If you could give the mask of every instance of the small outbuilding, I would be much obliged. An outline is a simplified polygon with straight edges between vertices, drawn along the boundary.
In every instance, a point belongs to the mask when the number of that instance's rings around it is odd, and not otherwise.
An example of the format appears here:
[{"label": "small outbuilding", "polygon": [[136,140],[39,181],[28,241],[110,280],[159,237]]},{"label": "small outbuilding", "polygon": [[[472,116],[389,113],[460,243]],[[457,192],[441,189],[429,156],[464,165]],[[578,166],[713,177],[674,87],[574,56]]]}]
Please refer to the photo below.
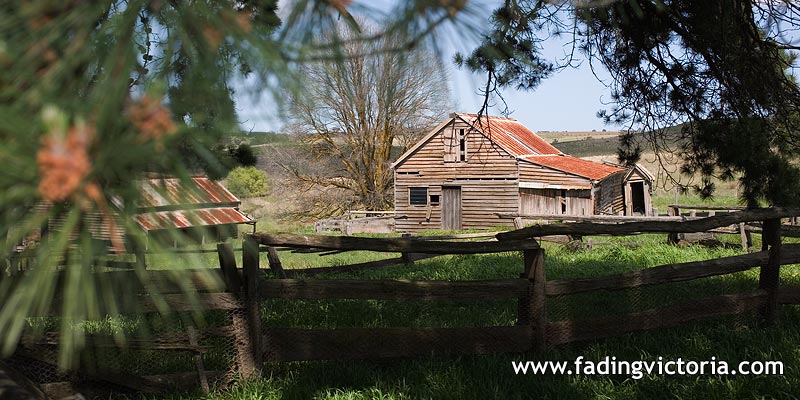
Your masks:
[{"label": "small outbuilding", "polygon": [[597,214],[620,215],[650,215],[653,176],[642,166],[624,167],[577,158],[564,154],[514,119],[494,116],[478,118],[475,114],[454,113],[401,156],[394,164],[396,231],[407,232],[431,229],[466,229],[513,225],[513,220],[499,216],[505,214],[591,215]]},{"label": "small outbuilding", "polygon": [[195,176],[187,181],[172,177],[161,177],[144,179],[137,181],[141,197],[137,212],[133,217],[138,226],[146,232],[149,237],[170,243],[174,241],[174,231],[179,232],[201,242],[219,242],[238,235],[238,225],[243,224],[255,225],[255,221],[239,210],[241,201],[220,183],[204,176]]}]

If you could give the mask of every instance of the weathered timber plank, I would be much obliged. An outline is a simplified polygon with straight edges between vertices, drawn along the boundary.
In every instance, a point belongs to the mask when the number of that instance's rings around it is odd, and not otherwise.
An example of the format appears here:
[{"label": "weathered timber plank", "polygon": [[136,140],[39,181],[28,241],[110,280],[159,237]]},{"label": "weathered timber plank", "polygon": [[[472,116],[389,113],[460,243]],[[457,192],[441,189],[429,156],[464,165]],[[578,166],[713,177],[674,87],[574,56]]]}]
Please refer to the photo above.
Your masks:
[{"label": "weathered timber plank", "polygon": [[747,210],[747,206],[713,206],[691,205],[670,205],[667,207],[675,207],[679,209],[686,209],[703,210],[726,211],[738,211]]},{"label": "weathered timber plank", "polygon": [[647,232],[654,233],[681,233],[702,232],[716,228],[740,223],[776,218],[792,217],[800,215],[800,208],[779,208],[752,209],[724,215],[720,215],[682,222],[673,221],[635,222],[613,224],[599,224],[587,222],[568,224],[558,224],[536,225],[512,231],[497,234],[498,241],[517,240],[541,236],[569,234],[574,235],[624,235]]},{"label": "weathered timber plank", "polygon": [[463,328],[357,328],[326,330],[311,330],[287,328],[266,330],[265,338],[268,347],[265,352],[265,359],[271,361],[338,360],[368,359],[422,356],[436,354],[476,354],[500,352],[522,352],[530,349],[530,329],[522,326]]},{"label": "weathered timber plank", "polygon": [[[248,349],[251,353],[253,365],[241,368],[239,372],[245,378],[258,374],[262,367],[262,328],[259,286],[261,276],[260,271],[259,243],[250,235],[245,237],[243,244],[243,268],[245,311],[247,329],[247,333],[249,341]],[[284,273],[282,277],[286,277]]]},{"label": "weathered timber plank", "polygon": [[243,286],[240,271],[238,271],[234,252],[231,244],[227,243],[221,243],[217,245],[219,264],[222,276],[224,277],[225,289],[227,292],[237,293],[241,292]]},{"label": "weathered timber plank", "polygon": [[[83,337],[87,348],[117,348],[135,350],[173,350],[202,352],[206,350],[207,346],[194,345],[190,344],[190,338],[187,333],[175,332],[175,333],[145,336],[126,337],[122,343],[112,336],[93,334],[88,334]],[[47,332],[36,336],[28,335],[21,337],[20,343],[27,346],[57,346],[60,342],[60,332]],[[230,327],[216,327],[214,328],[205,328],[197,332],[197,341],[216,337],[226,337],[235,334]]]},{"label": "weathered timber plank", "polygon": [[[220,292],[225,290],[225,285],[219,270],[213,269],[189,269],[191,270],[127,271],[110,271],[96,272],[88,275],[97,287],[110,293],[117,293],[129,295],[156,293],[165,294],[191,292]],[[63,295],[64,281],[66,274],[62,271],[53,272],[54,283],[55,288],[54,299],[61,299]],[[23,274],[9,278],[12,285],[26,278]]]},{"label": "weathered timber plank", "polygon": [[368,238],[344,236],[304,235],[282,233],[278,234],[258,233],[253,235],[262,244],[270,246],[282,246],[306,248],[321,248],[333,250],[339,249],[344,250],[365,250],[387,252],[401,252],[439,254],[466,254],[514,251],[540,248],[534,240],[529,240],[494,242],[460,242],[438,241],[423,241],[406,238]]},{"label": "weathered timber plank", "polygon": [[667,328],[677,326],[684,323],[703,319],[754,311],[763,305],[767,296],[766,292],[760,290],[745,294],[712,296],[673,306],[653,309],[636,313],[593,319],[554,322],[547,324],[548,344],[554,345],[577,341],[597,339],[643,330]]},{"label": "weathered timber plank", "polygon": [[768,324],[773,323],[775,319],[778,303],[778,291],[780,283],[780,270],[782,255],[781,230],[781,222],[779,218],[769,219],[764,221],[762,238],[762,250],[768,250],[769,254],[768,261],[760,268],[759,285],[759,289],[766,291],[768,293],[767,298],[760,313],[764,322]]},{"label": "weathered timber plank", "polygon": [[458,234],[446,235],[424,236],[411,236],[410,239],[415,240],[441,240],[464,239],[487,238],[493,238],[498,232],[479,232],[477,233]]},{"label": "weathered timber plank", "polygon": [[[547,281],[547,295],[554,296],[572,294],[600,290],[616,290],[657,284],[690,280],[706,277],[733,273],[747,270],[764,264],[768,261],[769,255],[767,251],[708,260],[675,264],[670,264],[612,275],[595,278],[556,280]],[[789,264],[800,263],[800,245],[784,245],[781,260],[781,264]]]},{"label": "weathered timber plank", "polygon": [[531,333],[531,345],[533,350],[538,351],[543,351],[546,346],[546,323],[547,319],[546,308],[546,280],[544,266],[545,251],[542,249],[524,251],[524,258],[525,268],[521,276],[526,282],[527,289],[520,298],[518,304],[518,325],[527,326]]},{"label": "weathered timber plank", "polygon": [[572,215],[534,214],[505,213],[493,213],[501,218],[518,218],[537,220],[567,221],[590,222],[639,222],[662,221],[683,221],[694,220],[689,217],[671,216],[627,216],[605,215]]},{"label": "weathered timber plank", "polygon": [[[208,394],[210,389],[208,379],[205,368],[202,358],[201,354],[197,353],[193,355],[193,361],[195,362],[195,366],[197,370],[197,376],[204,393]],[[196,329],[192,326],[187,326],[187,334],[189,338],[189,344],[193,346],[198,346],[198,342],[197,333]]]},{"label": "weathered timber plank", "polygon": [[341,273],[364,270],[374,269],[394,265],[403,264],[409,261],[413,262],[429,258],[435,257],[440,255],[419,254],[415,253],[408,253],[408,258],[399,257],[390,259],[367,262],[347,265],[326,267],[320,267],[300,269],[293,269],[285,270],[286,274],[291,277],[298,276],[311,276],[326,273]]},{"label": "weathered timber plank", "polygon": [[268,264],[270,268],[276,276],[283,279],[287,278],[287,275],[284,269],[280,260],[277,250],[273,247],[267,245]]},{"label": "weathered timber plank", "polygon": [[265,280],[260,282],[259,292],[263,298],[302,299],[358,299],[426,301],[460,299],[490,300],[521,297],[527,293],[527,280],[521,279],[477,281],[421,281],[399,280],[318,280],[283,279],[279,280]]},{"label": "weathered timber plank", "polygon": [[119,312],[159,312],[160,310],[156,302],[163,303],[168,311],[178,312],[212,310],[230,310],[243,308],[243,306],[237,295],[230,293],[198,293],[194,294],[171,294],[161,295],[154,299],[150,297],[140,297],[138,300],[138,305],[123,307]]}]

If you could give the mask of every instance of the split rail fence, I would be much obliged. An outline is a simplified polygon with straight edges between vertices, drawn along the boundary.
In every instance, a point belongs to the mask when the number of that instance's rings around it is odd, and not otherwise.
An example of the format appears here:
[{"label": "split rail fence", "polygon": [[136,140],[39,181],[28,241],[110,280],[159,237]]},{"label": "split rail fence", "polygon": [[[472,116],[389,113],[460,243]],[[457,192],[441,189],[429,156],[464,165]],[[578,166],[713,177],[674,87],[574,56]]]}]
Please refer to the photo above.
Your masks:
[{"label": "split rail fence", "polygon": [[[468,354],[539,351],[558,344],[602,338],[635,331],[665,328],[708,318],[756,312],[765,323],[772,322],[779,304],[800,304],[800,286],[780,286],[780,265],[800,263],[800,244],[781,244],[781,219],[800,215],[799,209],[772,208],[742,211],[686,221],[648,221],[613,224],[576,223],[539,225],[497,234],[493,241],[463,241],[410,238],[377,238],[259,233],[247,236],[243,244],[242,269],[237,268],[233,247],[224,243],[218,246],[220,269],[210,275],[208,271],[184,271],[179,276],[184,284],[174,284],[170,271],[146,271],[146,284],[139,284],[130,271],[105,272],[108,282],[119,282],[122,293],[138,293],[119,312],[159,312],[163,305],[175,312],[223,310],[229,313],[227,326],[199,329],[188,327],[185,332],[128,339],[127,348],[137,350],[183,351],[193,353],[194,371],[169,377],[125,376],[99,372],[85,373],[86,377],[144,392],[164,391],[164,379],[194,380],[206,388],[215,377],[252,376],[271,362],[314,360],[344,360],[416,356],[436,354]],[[602,235],[699,232],[718,227],[763,220],[762,251],[711,260],[666,265],[594,278],[547,280],[544,251],[533,238],[553,234]],[[262,303],[270,299],[299,300],[355,299],[425,302],[443,300],[467,300],[490,301],[517,299],[516,324],[509,326],[446,328],[411,328],[407,327],[310,329],[275,327],[264,324]],[[325,254],[358,250],[401,253],[400,258],[331,269],[349,271],[447,254],[471,254],[522,251],[522,272],[518,278],[478,281],[426,281],[392,280],[289,279],[290,274],[299,278],[303,273],[282,268],[278,250],[291,249]],[[687,281],[745,271],[760,267],[758,284],[744,293],[711,296],[683,303],[600,318],[572,318],[550,321],[547,314],[548,299],[600,291],[613,291]],[[24,371],[26,360],[45,364],[52,361],[35,355],[37,347],[58,345],[58,334],[50,333],[24,339],[18,361],[10,360],[11,367]],[[234,358],[229,370],[211,371],[204,365],[204,354],[212,350],[214,337],[224,337]],[[108,347],[119,346],[112,338],[91,336],[86,339],[89,346]],[[260,266],[260,253],[266,251],[272,278]],[[185,295],[187,285],[196,293]],[[157,288],[157,297],[148,291]]]}]

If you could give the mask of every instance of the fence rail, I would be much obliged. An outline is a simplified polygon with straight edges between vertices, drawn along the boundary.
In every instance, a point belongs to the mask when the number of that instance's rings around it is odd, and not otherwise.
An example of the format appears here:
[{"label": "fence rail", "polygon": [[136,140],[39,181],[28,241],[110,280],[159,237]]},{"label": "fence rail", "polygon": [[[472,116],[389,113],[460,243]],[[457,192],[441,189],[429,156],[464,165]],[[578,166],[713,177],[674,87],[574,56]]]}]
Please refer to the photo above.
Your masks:
[{"label": "fence rail", "polygon": [[[539,226],[496,234],[498,241],[470,241],[424,240],[408,238],[364,238],[277,234],[256,234],[247,236],[243,244],[242,269],[237,268],[232,246],[218,245],[220,268],[213,272],[197,270],[182,271],[178,284],[172,271],[123,271],[103,272],[103,280],[133,296],[123,311],[139,312],[217,310],[235,310],[227,327],[158,336],[128,338],[127,348],[202,353],[210,350],[197,340],[217,335],[234,338],[236,372],[243,377],[251,376],[265,367],[263,362],[400,357],[435,354],[465,354],[536,351],[564,343],[602,338],[636,331],[671,327],[693,321],[757,311],[765,323],[773,321],[777,304],[800,304],[800,286],[779,286],[780,265],[800,263],[800,244],[782,245],[780,218],[800,215],[797,209],[765,209],[744,211],[680,222],[640,222],[610,225],[580,223]],[[556,234],[581,234],[656,231],[689,232],[754,220],[763,219],[762,252],[710,260],[666,265],[595,278],[546,280],[544,251],[533,238],[545,232]],[[369,328],[303,329],[265,326],[262,317],[262,302],[268,299],[302,300],[354,299],[359,300],[423,301],[456,300],[497,301],[517,299],[516,325],[456,328]],[[364,250],[401,253],[399,260],[408,262],[421,255],[463,254],[523,251],[522,273],[519,278],[483,281],[337,280],[287,279],[300,272],[284,270],[278,255],[277,249],[322,249],[328,251]],[[573,318],[549,322],[547,316],[547,300],[594,291],[611,291],[672,283],[746,271],[760,267],[759,285],[748,292],[707,297],[695,301],[599,318]],[[57,345],[61,339],[56,333],[37,337],[25,337],[23,345]],[[94,335],[87,338],[88,343],[101,347],[118,345],[114,339]],[[259,264],[261,250],[268,253],[269,267],[279,279],[269,279]],[[201,381],[208,377],[199,361],[196,374]],[[186,287],[192,288],[196,293],[185,294]]]}]

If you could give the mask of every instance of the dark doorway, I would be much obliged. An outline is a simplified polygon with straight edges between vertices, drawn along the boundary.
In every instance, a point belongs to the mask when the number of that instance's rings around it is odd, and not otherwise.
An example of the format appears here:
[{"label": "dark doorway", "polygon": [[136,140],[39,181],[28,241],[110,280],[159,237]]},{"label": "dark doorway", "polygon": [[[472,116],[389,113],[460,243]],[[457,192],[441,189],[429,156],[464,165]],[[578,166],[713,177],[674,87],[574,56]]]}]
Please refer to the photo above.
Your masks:
[{"label": "dark doorway", "polygon": [[631,195],[633,215],[646,215],[646,210],[644,188],[644,182],[630,182],[631,191]]},{"label": "dark doorway", "polygon": [[462,229],[462,210],[461,187],[455,186],[443,186],[441,202],[442,206],[442,229],[449,230],[457,230]]}]

